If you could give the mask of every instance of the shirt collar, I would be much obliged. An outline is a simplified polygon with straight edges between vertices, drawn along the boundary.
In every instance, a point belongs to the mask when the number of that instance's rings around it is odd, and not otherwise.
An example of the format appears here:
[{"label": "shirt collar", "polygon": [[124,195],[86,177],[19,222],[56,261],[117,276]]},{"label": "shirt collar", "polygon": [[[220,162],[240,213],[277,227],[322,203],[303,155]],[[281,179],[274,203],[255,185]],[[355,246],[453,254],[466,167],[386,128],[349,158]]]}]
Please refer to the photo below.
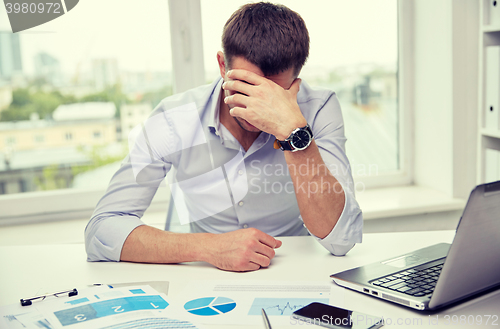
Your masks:
[{"label": "shirt collar", "polygon": [[220,120],[220,114],[219,116],[220,109],[219,105],[220,103],[220,99],[222,96],[222,83],[224,82],[222,78],[219,78],[213,93],[211,105],[208,125],[209,129],[213,132],[218,136],[220,136],[220,130],[221,132],[220,125],[221,125]]}]

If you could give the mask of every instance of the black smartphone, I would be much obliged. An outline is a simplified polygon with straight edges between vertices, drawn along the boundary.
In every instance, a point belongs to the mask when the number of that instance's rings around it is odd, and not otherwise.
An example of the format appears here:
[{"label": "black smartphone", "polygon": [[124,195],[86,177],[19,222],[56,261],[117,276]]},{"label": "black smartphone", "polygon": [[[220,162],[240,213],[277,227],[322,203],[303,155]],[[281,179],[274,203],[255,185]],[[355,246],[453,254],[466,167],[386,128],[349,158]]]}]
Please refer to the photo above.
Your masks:
[{"label": "black smartphone", "polygon": [[297,322],[292,324],[311,324],[323,326],[328,328],[341,329],[375,329],[383,326],[383,319],[361,313],[348,310],[317,302],[314,302],[292,313],[292,322],[295,321]]}]

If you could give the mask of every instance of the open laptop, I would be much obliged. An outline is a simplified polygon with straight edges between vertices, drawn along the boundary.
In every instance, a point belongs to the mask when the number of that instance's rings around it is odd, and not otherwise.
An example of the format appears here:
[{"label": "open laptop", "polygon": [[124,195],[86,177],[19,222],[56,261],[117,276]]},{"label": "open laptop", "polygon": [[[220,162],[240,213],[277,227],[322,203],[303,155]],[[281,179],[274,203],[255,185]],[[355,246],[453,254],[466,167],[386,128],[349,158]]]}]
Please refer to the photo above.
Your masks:
[{"label": "open laptop", "polygon": [[331,277],[338,285],[419,310],[433,310],[462,300],[500,285],[500,181],[475,187],[470,196],[458,225],[452,245],[444,243],[435,245],[379,262],[359,267],[331,275]]}]

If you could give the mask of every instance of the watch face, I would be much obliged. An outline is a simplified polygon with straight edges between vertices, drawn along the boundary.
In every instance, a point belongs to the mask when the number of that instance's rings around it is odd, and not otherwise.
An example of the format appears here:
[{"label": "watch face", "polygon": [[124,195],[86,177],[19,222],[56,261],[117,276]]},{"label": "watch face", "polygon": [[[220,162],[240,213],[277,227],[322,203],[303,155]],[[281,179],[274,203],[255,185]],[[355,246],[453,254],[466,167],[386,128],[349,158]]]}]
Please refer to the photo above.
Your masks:
[{"label": "watch face", "polygon": [[305,148],[309,145],[311,141],[311,137],[308,131],[304,130],[298,130],[298,131],[294,133],[290,141],[294,148],[295,148],[300,150]]}]

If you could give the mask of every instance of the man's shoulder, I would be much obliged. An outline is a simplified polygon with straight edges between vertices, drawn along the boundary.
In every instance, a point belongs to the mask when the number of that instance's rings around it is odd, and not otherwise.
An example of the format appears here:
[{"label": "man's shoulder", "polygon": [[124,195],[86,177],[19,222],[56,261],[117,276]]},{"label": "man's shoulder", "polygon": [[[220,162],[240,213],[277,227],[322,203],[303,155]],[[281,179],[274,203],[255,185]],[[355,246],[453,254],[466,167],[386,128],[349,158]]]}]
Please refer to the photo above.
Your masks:
[{"label": "man's shoulder", "polygon": [[152,114],[167,111],[181,110],[187,106],[190,108],[195,108],[199,111],[202,111],[210,100],[214,93],[215,87],[219,84],[220,79],[216,79],[213,83],[200,86],[193,88],[189,90],[166,97],[162,99]]},{"label": "man's shoulder", "polygon": [[307,103],[314,100],[326,102],[329,99],[336,95],[335,92],[327,88],[320,87],[314,86],[316,87],[311,87],[306,81],[302,80],[300,87],[299,93],[297,95],[297,103],[302,104]]}]

